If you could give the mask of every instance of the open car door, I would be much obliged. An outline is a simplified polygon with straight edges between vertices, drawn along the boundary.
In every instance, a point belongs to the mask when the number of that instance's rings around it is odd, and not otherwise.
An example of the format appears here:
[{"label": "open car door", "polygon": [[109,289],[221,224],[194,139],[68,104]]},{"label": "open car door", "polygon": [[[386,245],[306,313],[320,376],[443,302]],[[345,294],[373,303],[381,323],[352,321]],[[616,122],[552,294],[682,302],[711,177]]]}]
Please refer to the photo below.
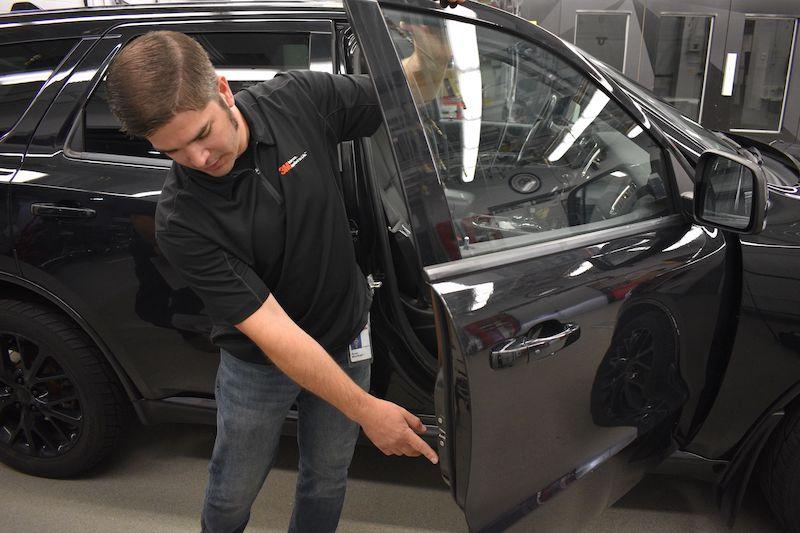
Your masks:
[{"label": "open car door", "polygon": [[472,530],[574,530],[626,492],[646,470],[672,452],[684,417],[694,411],[690,383],[703,382],[706,357],[719,307],[725,248],[722,235],[693,225],[679,213],[675,171],[684,173],[638,109],[560,40],[518,18],[478,4],[440,10],[433,2],[379,3],[374,0],[344,0],[377,91],[411,220],[413,243],[430,289],[437,321],[440,366],[435,393],[441,469]]}]

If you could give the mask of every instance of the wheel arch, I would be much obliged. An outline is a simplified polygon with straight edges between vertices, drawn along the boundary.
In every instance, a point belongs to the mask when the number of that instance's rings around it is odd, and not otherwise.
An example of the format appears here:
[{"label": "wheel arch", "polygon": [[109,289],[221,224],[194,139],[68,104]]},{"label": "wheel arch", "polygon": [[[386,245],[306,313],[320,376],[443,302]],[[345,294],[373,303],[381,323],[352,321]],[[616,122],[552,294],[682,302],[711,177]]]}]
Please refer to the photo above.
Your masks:
[{"label": "wheel arch", "polygon": [[138,418],[145,423],[146,419],[139,406],[142,395],[127,374],[107,342],[98,332],[88,319],[82,315],[59,296],[41,286],[23,278],[4,272],[0,272],[0,294],[7,298],[13,298],[40,303],[59,310],[83,332],[84,332],[100,351],[112,368],[122,387],[135,410]]},{"label": "wheel arch", "polygon": [[728,515],[729,525],[733,525],[744,497],[747,488],[758,463],[761,458],[770,439],[785,418],[786,412],[800,409],[800,382],[797,382],[780,396],[769,408],[765,410],[731,452],[732,456],[729,464],[715,487],[715,493],[718,506]]}]

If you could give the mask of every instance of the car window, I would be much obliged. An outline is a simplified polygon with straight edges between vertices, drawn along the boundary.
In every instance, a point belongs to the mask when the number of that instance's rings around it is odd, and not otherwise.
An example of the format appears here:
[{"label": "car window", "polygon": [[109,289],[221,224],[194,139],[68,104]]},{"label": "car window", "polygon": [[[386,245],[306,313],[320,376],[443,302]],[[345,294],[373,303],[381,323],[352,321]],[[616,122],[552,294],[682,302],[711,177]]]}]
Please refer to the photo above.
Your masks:
[{"label": "car window", "polygon": [[[309,34],[251,33],[241,32],[237,33],[213,33],[192,35],[206,50],[218,73],[226,77],[234,93],[252,84],[271,79],[277,72],[294,69],[308,69],[310,64],[309,55]],[[120,125],[109,109],[106,98],[105,81],[101,81],[85,106],[82,151],[106,154],[167,159],[165,155],[154,150],[147,140],[130,138],[119,131]]]},{"label": "car window", "polygon": [[77,41],[76,39],[60,39],[28,42],[0,45],[0,137],[7,133],[21,117],[40,89],[49,78],[53,71],[61,62]]},{"label": "car window", "polygon": [[[386,9],[385,15],[399,55],[407,58],[415,45],[419,56],[430,65],[441,63],[443,50],[448,55],[443,80],[430,78],[438,69],[427,68],[428,77],[418,77],[410,82],[446,195],[454,227],[463,257],[662,216],[671,211],[663,151],[642,127],[589,78],[551,52],[497,30],[459,21]],[[426,87],[440,87],[431,101],[424,101]]]},{"label": "car window", "polygon": [[730,142],[723,137],[705,128],[657,96],[652,92],[608,65],[588,55],[586,57],[605,74],[612,78],[624,88],[633,98],[641,101],[652,113],[657,114],[664,123],[675,129],[693,142],[700,151],[710,148],[726,151],[734,154],[738,153],[736,145]]}]

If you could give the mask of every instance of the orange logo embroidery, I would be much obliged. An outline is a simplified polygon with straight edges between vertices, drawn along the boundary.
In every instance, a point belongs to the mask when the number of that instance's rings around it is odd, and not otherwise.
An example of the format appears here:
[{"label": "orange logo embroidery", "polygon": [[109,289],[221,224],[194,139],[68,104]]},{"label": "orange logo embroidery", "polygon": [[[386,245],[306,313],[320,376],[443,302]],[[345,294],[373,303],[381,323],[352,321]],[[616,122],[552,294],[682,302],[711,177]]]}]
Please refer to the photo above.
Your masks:
[{"label": "orange logo embroidery", "polygon": [[280,175],[284,175],[292,169],[301,161],[307,156],[307,152],[303,152],[301,155],[292,157],[292,158],[283,164],[279,168],[278,166],[278,171]]}]

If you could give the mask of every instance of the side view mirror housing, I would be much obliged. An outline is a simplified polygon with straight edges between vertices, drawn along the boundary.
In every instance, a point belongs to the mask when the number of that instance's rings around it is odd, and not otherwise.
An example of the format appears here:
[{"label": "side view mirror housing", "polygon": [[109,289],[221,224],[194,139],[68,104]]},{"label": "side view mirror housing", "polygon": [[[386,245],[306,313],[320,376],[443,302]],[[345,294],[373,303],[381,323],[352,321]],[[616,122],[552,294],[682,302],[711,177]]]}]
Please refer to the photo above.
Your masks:
[{"label": "side view mirror housing", "polygon": [[696,166],[696,178],[693,202],[693,213],[695,220],[702,224],[738,233],[749,234],[759,233],[763,229],[766,217],[767,205],[767,189],[765,171],[759,164],[739,155],[717,150],[706,150],[701,156]]}]

